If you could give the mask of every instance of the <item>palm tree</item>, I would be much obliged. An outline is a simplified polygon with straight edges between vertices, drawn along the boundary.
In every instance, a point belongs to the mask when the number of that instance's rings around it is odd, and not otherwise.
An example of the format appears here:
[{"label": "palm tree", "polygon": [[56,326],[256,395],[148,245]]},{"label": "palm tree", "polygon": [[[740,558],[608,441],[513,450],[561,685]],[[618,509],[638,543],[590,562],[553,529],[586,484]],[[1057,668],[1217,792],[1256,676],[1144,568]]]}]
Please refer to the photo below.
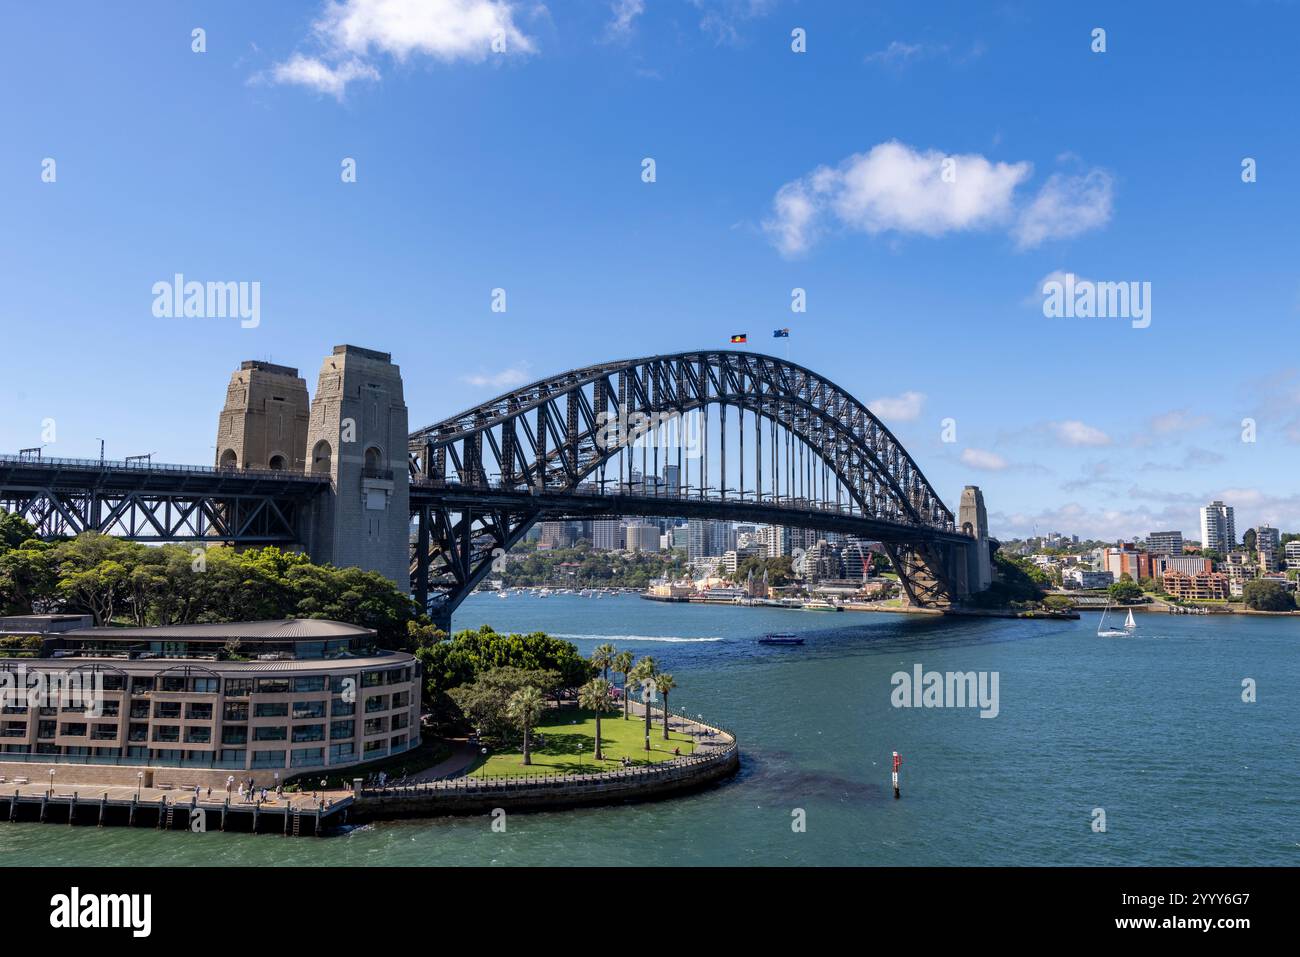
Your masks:
[{"label": "palm tree", "polygon": [[649,692],[644,702],[645,708],[645,750],[650,751],[650,733],[651,715],[650,698],[653,694],[655,678],[657,671],[657,664],[651,656],[645,656],[638,662],[629,676],[637,685],[646,686]]},{"label": "palm tree", "polygon": [[507,715],[519,724],[523,731],[523,765],[531,765],[530,748],[530,731],[545,709],[545,700],[541,691],[533,686],[526,686],[512,693],[508,701],[507,708]]},{"label": "palm tree", "polygon": [[663,697],[663,740],[669,740],[669,706],[668,702],[669,692],[676,687],[674,678],[671,673],[661,673],[655,675],[655,684],[658,691]]},{"label": "palm tree", "polygon": [[595,738],[594,757],[596,761],[604,760],[601,745],[601,714],[612,709],[610,695],[612,687],[608,681],[602,678],[595,678],[583,685],[579,690],[579,706],[595,713]]},{"label": "palm tree", "polygon": [[614,671],[623,676],[623,696],[624,700],[623,715],[625,721],[628,717],[628,678],[635,660],[635,655],[631,651],[625,650],[616,655],[611,664]]},{"label": "palm tree", "polygon": [[595,647],[591,657],[591,664],[602,671],[603,678],[608,681],[610,669],[614,662],[615,656],[619,653],[613,644],[605,643]]}]

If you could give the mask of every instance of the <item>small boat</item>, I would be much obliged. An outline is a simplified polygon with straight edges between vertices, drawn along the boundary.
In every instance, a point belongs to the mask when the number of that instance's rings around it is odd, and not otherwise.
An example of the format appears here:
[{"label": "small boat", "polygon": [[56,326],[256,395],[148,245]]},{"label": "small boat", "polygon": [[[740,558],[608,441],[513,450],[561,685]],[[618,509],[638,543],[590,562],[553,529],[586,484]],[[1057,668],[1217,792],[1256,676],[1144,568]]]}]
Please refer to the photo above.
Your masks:
[{"label": "small boat", "polygon": [[792,633],[771,633],[763,636],[758,639],[758,644],[785,645],[800,645],[804,644],[804,638],[798,636]]},{"label": "small boat", "polygon": [[1136,623],[1131,609],[1129,609],[1124,625],[1120,628],[1105,628],[1105,619],[1110,607],[1108,604],[1098,625],[1097,637],[1131,637],[1136,629]]}]

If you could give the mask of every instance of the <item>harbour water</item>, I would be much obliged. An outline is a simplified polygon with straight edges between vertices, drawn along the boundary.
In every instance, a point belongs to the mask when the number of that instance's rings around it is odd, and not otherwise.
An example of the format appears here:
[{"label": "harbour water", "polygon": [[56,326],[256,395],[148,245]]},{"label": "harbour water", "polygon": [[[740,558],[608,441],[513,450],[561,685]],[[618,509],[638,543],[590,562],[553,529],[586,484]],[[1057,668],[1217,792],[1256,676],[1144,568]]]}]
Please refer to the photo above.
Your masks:
[{"label": "harbour water", "polygon": [[[378,824],[326,839],[0,823],[0,866],[202,864],[227,865],[848,865],[1300,865],[1300,620],[1237,616],[1139,616],[1135,638],[1098,639],[1094,615],[1075,621],[966,620],[873,613],[818,614],[804,611],[656,603],[636,598],[481,594],[471,597],[456,615],[457,629],[487,624],[504,631],[543,630],[573,640],[585,654],[603,641],[653,657],[678,680],[670,703],[736,730],[745,760],[739,777],[714,790],[671,801],[558,813],[510,815],[505,833],[492,832],[488,817]],[[998,715],[983,719],[976,708],[895,708],[891,676],[919,665],[926,671],[998,673]],[[802,647],[757,645],[764,632],[795,632],[807,637]],[[892,799],[888,765],[893,749],[903,754],[902,800]],[[1257,685],[1257,701],[1242,701],[1244,678]],[[1098,808],[1105,812],[1105,832],[1093,830]],[[791,828],[801,811],[807,830]]]}]

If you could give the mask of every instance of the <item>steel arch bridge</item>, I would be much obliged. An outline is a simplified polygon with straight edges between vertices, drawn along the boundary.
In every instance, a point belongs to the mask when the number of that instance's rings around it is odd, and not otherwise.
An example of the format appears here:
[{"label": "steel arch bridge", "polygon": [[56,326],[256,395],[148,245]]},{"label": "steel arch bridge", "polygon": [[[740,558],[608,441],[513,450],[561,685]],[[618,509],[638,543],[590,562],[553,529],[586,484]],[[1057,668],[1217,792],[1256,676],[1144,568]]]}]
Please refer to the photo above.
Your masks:
[{"label": "steel arch bridge", "polygon": [[967,593],[966,553],[975,540],[957,530],[953,515],[893,434],[862,403],[827,379],[790,361],[751,352],[711,350],[608,362],[562,373],[519,388],[409,435],[410,501],[418,529],[411,562],[413,591],[436,621],[449,622],[452,610],[491,572],[494,564],[542,518],[611,515],[647,515],[735,519],[851,533],[883,543],[913,604],[945,605]]}]

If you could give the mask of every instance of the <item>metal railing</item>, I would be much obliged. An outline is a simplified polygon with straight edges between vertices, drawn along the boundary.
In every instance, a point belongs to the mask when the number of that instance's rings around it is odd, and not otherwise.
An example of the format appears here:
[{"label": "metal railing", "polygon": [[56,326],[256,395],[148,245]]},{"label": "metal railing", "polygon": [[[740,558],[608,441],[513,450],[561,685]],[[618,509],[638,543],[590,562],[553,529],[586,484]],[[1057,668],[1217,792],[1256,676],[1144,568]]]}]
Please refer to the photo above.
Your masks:
[{"label": "metal railing", "polygon": [[329,474],[284,470],[202,466],[171,463],[159,463],[143,460],[121,460],[43,457],[39,458],[0,453],[0,465],[14,465],[44,468],[68,468],[121,471],[141,473],[214,475],[301,479],[324,482],[329,482]]},{"label": "metal railing", "polygon": [[671,780],[680,777],[690,777],[694,771],[704,767],[728,764],[738,752],[738,739],[734,733],[716,725],[708,725],[694,719],[684,719],[694,725],[726,736],[731,740],[724,746],[647,765],[614,769],[607,771],[535,774],[471,775],[407,785],[363,786],[356,796],[370,798],[415,798],[525,790],[542,790],[575,786],[590,786],[594,791],[605,785],[623,781]]}]

